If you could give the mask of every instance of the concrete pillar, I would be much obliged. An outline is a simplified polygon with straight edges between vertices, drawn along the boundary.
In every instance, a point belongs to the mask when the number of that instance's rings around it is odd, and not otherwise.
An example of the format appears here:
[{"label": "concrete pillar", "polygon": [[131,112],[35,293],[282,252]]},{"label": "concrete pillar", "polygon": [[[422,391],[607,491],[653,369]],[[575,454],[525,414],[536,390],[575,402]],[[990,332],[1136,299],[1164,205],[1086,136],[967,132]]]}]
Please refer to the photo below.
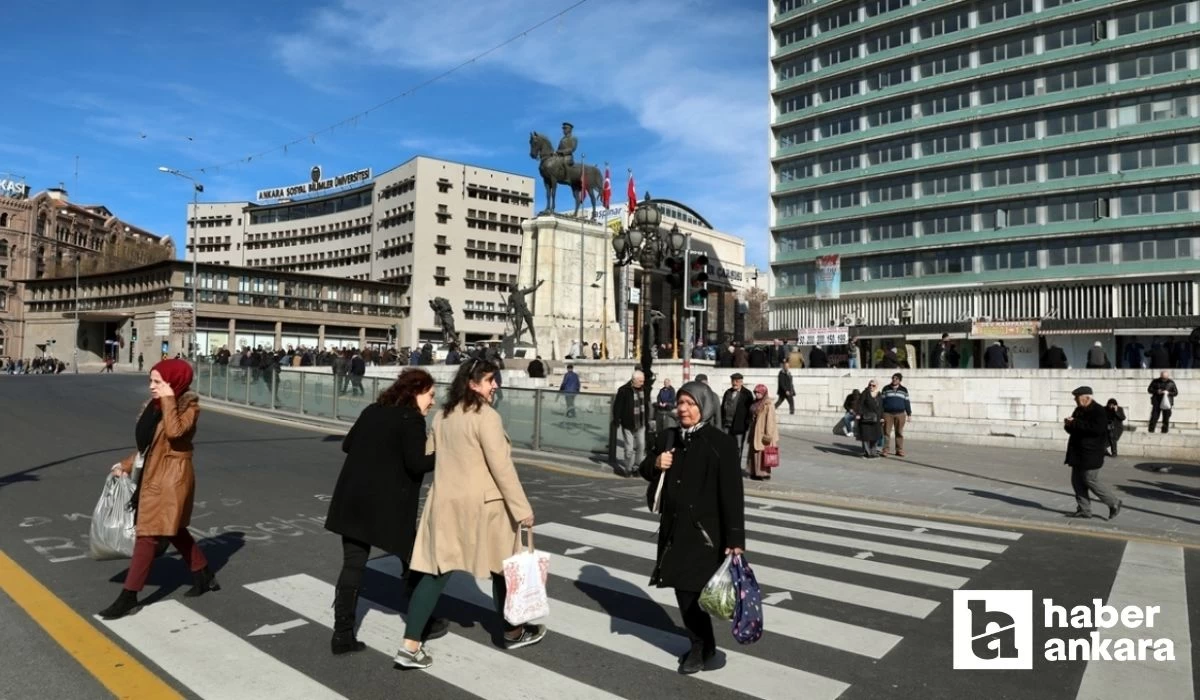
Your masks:
[{"label": "concrete pillar", "polygon": [[274,329],[274,349],[279,349],[282,345],[282,321],[276,321]]},{"label": "concrete pillar", "polygon": [[366,327],[359,327],[358,338],[359,348],[361,349],[365,348],[366,344]]},{"label": "concrete pillar", "polygon": [[318,328],[318,349],[325,349],[325,325],[321,324]]},{"label": "concrete pillar", "polygon": [[228,324],[228,332],[229,338],[227,347],[232,352],[230,353],[238,351],[236,340],[236,321],[232,318],[230,318]]}]

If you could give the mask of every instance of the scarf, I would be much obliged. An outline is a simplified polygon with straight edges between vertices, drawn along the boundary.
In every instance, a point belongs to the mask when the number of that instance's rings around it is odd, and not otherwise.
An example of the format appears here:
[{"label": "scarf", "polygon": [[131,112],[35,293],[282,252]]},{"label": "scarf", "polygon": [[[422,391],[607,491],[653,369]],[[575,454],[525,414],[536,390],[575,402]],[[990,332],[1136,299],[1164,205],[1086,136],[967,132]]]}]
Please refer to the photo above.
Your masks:
[{"label": "scarf", "polygon": [[633,405],[632,409],[634,430],[642,430],[645,426],[643,414],[643,390],[634,387],[630,383],[630,387],[633,393]]},{"label": "scarf", "polygon": [[768,391],[766,386],[762,384],[757,384],[754,390],[754,394],[756,399],[751,406],[752,415],[757,415],[763,410],[767,401],[767,395]]},{"label": "scarf", "polygon": [[[182,396],[190,387],[193,377],[193,371],[191,366],[187,361],[180,359],[171,359],[162,361],[152,366],[151,372],[157,371],[162,378],[172,389],[176,397]],[[160,402],[155,398],[152,402],[155,408],[159,408]]]}]

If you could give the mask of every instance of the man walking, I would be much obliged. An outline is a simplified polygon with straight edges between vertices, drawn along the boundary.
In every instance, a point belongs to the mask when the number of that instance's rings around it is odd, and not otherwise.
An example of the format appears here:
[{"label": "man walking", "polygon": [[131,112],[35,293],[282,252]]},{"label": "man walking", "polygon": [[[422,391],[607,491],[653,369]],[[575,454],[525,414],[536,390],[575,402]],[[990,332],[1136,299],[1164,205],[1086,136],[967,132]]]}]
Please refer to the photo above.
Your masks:
[{"label": "man walking", "polygon": [[742,456],[746,435],[751,421],[750,406],[754,400],[754,395],[743,385],[743,375],[739,373],[732,373],[731,378],[731,386],[724,394],[721,405],[721,426],[724,432],[734,437],[737,441],[739,452],[739,465]]},{"label": "man walking", "polygon": [[1106,409],[1094,401],[1091,387],[1081,386],[1073,391],[1076,407],[1072,415],[1064,420],[1064,429],[1070,435],[1067,448],[1065,463],[1072,468],[1071,480],[1077,503],[1077,510],[1067,517],[1088,519],[1092,517],[1089,491],[1095,494],[1109,509],[1108,520],[1112,520],[1120,513],[1122,502],[1113,495],[1111,490],[1099,480],[1099,471],[1104,461],[1108,436],[1108,421]]},{"label": "man walking", "polygon": [[646,448],[645,433],[648,418],[650,414],[648,401],[643,390],[645,379],[644,373],[640,370],[635,370],[630,381],[618,388],[613,404],[613,419],[619,425],[624,449],[624,456],[622,474],[627,477],[636,473],[645,455]]},{"label": "man walking", "polygon": [[1176,383],[1170,377],[1169,372],[1164,370],[1159,377],[1151,382],[1148,388],[1148,392],[1151,396],[1152,409],[1149,421],[1149,432],[1153,433],[1161,414],[1162,420],[1162,433],[1168,433],[1170,420],[1178,391]]},{"label": "man walking", "polygon": [[885,443],[880,455],[888,455],[887,443],[891,440],[893,428],[895,432],[895,455],[899,457],[906,456],[903,450],[904,440],[904,428],[912,413],[908,389],[901,384],[903,374],[895,373],[892,377],[891,383],[881,391]]},{"label": "man walking", "polygon": [[775,406],[777,409],[785,400],[789,406],[789,414],[794,415],[794,388],[793,379],[786,359],[781,362],[778,376],[777,399]]},{"label": "man walking", "polygon": [[568,364],[560,385],[559,391],[564,395],[567,408],[565,417],[572,418],[576,417],[575,403],[577,394],[581,391],[581,381],[578,375],[574,370],[573,364]]}]

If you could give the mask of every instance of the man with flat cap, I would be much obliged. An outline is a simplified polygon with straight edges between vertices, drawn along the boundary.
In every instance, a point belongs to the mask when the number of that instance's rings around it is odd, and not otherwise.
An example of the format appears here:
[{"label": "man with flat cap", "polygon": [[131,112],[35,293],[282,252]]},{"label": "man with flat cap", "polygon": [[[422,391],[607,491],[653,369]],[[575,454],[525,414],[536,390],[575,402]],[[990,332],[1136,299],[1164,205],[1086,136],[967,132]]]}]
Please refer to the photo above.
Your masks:
[{"label": "man with flat cap", "polygon": [[1095,494],[1109,509],[1108,520],[1112,520],[1119,514],[1122,503],[1109,488],[1099,480],[1099,471],[1103,464],[1106,452],[1107,432],[1107,416],[1105,408],[1094,401],[1092,387],[1082,386],[1073,391],[1076,407],[1072,415],[1064,420],[1064,428],[1069,435],[1065,463],[1073,469],[1071,479],[1078,509],[1067,517],[1087,519],[1092,517],[1089,491]]},{"label": "man with flat cap", "polygon": [[573,136],[573,125],[565,121],[562,125],[563,136],[560,141],[557,148],[556,153],[562,160],[565,166],[569,167],[574,164],[573,155],[577,147],[577,138]]}]

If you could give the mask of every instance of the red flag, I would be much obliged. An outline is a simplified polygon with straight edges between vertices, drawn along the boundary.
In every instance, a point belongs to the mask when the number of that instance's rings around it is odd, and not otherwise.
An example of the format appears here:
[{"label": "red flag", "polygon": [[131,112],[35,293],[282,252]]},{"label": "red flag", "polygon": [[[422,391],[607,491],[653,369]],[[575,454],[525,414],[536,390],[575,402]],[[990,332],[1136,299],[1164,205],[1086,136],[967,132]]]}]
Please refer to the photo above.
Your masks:
[{"label": "red flag", "polygon": [[602,194],[602,204],[605,209],[610,209],[612,193],[609,168],[606,166],[603,183]]},{"label": "red flag", "polygon": [[628,210],[631,215],[636,210],[637,206],[636,186],[632,170],[629,170],[629,177],[627,190],[628,202]]}]

